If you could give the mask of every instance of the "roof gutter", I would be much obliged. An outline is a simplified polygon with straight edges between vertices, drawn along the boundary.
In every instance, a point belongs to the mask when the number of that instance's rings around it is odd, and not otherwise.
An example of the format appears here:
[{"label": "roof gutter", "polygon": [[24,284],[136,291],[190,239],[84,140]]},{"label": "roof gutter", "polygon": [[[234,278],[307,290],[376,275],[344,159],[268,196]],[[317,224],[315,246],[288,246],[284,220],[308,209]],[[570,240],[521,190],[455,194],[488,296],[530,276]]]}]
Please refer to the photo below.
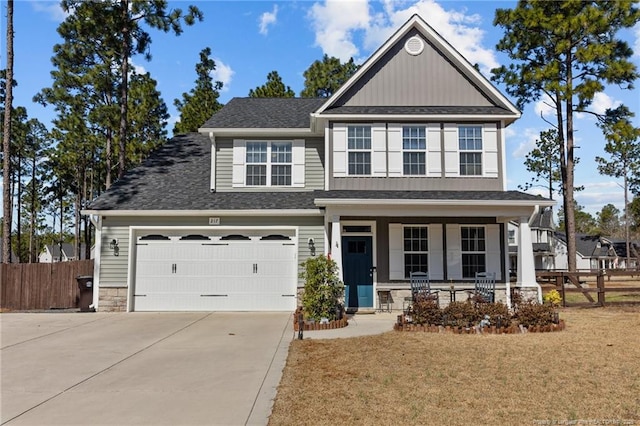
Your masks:
[{"label": "roof gutter", "polygon": [[323,212],[319,209],[265,209],[261,210],[253,209],[240,209],[236,210],[82,210],[81,215],[94,215],[114,217],[140,216],[153,217],[171,217],[180,216],[185,217],[220,216],[251,216],[255,217],[266,216],[322,216]]},{"label": "roof gutter", "polygon": [[318,198],[313,201],[318,207],[332,206],[357,205],[366,206],[376,205],[403,206],[477,206],[481,204],[484,206],[498,206],[503,207],[507,206],[516,207],[535,207],[536,209],[540,206],[554,206],[556,201],[543,199],[539,200],[471,200],[421,199],[352,199]]},{"label": "roof gutter", "polygon": [[199,128],[198,132],[203,134],[219,136],[231,136],[235,137],[250,136],[260,136],[269,135],[290,137],[295,136],[309,136],[314,134],[309,126],[309,128]]}]

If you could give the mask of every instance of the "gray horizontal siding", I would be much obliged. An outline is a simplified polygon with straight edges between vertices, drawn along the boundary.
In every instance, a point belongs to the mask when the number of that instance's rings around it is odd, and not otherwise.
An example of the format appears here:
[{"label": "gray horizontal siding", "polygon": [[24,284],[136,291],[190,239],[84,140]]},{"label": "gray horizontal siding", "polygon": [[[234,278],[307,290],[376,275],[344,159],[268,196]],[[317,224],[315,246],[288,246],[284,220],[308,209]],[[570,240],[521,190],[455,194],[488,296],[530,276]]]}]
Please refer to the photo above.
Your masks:
[{"label": "gray horizontal siding", "polygon": [[337,190],[495,190],[502,191],[502,180],[498,178],[412,178],[414,177],[400,178],[356,177],[338,178],[330,177],[330,189]]},{"label": "gray horizontal siding", "polygon": [[[103,224],[101,243],[100,272],[99,285],[106,287],[127,287],[128,260],[130,247],[129,236],[129,226],[115,225],[104,226]],[[118,239],[118,256],[114,256],[114,250],[109,247],[110,243],[114,239]]]},{"label": "gray horizontal siding", "polygon": [[351,88],[338,100],[336,106],[408,106],[489,106],[493,105],[474,84],[469,81],[437,48],[421,36],[426,45],[421,55],[413,56],[404,51],[404,45],[407,39],[418,33],[417,30],[413,30],[404,37],[388,52]]},{"label": "gray horizontal siding", "polygon": [[[129,226],[155,226],[160,227],[191,226],[216,228],[216,226],[208,226],[208,217],[123,217],[111,218],[103,218],[101,248],[100,278],[99,285],[106,287],[127,287],[128,262],[130,253]],[[324,219],[320,217],[266,217],[262,218],[250,217],[222,217],[220,226],[298,226],[298,264],[303,262],[311,255],[308,245],[308,238],[314,238],[317,256],[324,253]],[[109,248],[109,242],[114,238],[119,240],[119,256],[114,256],[113,250]],[[299,280],[298,286],[303,286],[303,281]]]},{"label": "gray horizontal siding", "polygon": [[[323,138],[307,138],[305,141],[305,188],[283,188],[273,187],[269,188],[270,191],[313,190],[320,189],[324,189],[324,147]],[[232,183],[233,153],[233,138],[216,138],[216,191],[225,192],[256,191],[256,188],[233,188]],[[262,140],[291,140],[295,138],[263,138]]]}]

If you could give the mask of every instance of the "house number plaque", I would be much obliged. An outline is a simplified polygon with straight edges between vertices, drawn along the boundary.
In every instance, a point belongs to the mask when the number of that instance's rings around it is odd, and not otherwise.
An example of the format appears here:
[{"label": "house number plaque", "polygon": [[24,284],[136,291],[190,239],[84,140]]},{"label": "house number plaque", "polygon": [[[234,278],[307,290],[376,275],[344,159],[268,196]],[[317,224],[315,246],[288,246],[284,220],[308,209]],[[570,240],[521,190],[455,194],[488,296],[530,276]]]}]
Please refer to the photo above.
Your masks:
[{"label": "house number plaque", "polygon": [[220,217],[210,217],[209,220],[209,225],[220,225]]}]

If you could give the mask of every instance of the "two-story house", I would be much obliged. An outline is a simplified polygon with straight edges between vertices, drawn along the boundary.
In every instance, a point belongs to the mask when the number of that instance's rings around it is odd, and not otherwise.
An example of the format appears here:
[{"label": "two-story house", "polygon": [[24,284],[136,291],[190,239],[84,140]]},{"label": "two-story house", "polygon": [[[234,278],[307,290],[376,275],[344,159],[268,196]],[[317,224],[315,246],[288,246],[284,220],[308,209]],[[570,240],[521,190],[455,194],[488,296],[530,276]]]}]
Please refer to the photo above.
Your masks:
[{"label": "two-story house", "polygon": [[510,293],[507,225],[512,219],[519,223],[518,274],[515,286],[537,292],[529,218],[554,201],[506,189],[505,128],[521,116],[513,104],[420,17],[414,15],[384,43],[337,92],[327,99],[281,99],[235,98],[203,125],[198,134],[176,136],[143,165],[131,171],[96,200],[85,213],[90,215],[97,228],[94,304],[98,310],[170,311],[175,310],[294,310],[303,282],[298,278],[300,263],[309,257],[328,253],[337,263],[346,288],[345,305],[353,309],[375,308],[379,289],[390,290],[394,309],[401,309],[411,271],[427,271],[434,286],[469,285],[478,271],[495,271],[498,283],[497,299],[509,302]]}]

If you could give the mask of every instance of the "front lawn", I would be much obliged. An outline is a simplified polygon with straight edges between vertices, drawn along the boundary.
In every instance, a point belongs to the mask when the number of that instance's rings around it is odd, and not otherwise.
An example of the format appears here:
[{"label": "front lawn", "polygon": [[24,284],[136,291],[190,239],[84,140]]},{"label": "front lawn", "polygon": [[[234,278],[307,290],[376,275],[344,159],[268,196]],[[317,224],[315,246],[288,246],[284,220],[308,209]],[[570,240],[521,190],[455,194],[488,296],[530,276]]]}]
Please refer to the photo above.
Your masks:
[{"label": "front lawn", "polygon": [[605,422],[631,420],[631,424],[640,425],[640,306],[561,310],[560,316],[567,321],[567,330],[555,333],[534,333],[510,335],[459,335],[416,332],[389,332],[381,335],[347,339],[293,341],[270,419],[269,425],[319,425],[334,424],[411,425],[552,424],[578,424],[580,419],[587,424],[622,424]]}]

